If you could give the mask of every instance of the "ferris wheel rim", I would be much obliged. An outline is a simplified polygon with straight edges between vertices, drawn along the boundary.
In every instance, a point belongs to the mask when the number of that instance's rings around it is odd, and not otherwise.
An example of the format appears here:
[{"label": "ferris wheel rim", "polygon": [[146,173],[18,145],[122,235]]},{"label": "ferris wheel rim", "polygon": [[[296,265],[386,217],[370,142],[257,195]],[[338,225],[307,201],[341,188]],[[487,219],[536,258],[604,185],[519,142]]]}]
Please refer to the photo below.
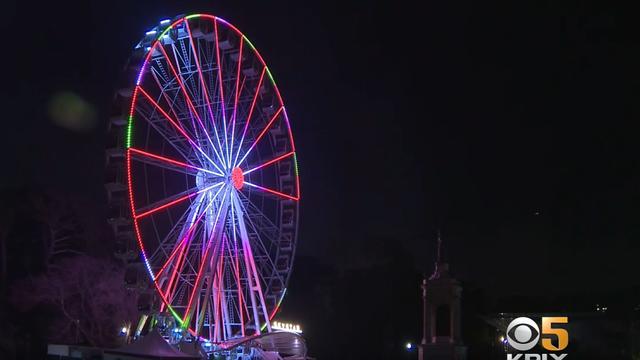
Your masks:
[{"label": "ferris wheel rim", "polygon": [[[293,157],[295,169],[296,192],[294,196],[281,193],[285,197],[296,202],[300,199],[300,190],[299,179],[294,141],[290,124],[282,97],[273,77],[266,63],[258,51],[244,34],[234,26],[222,18],[206,14],[194,14],[186,16],[182,16],[165,28],[163,32],[159,34],[150,47],[146,49],[146,54],[135,83],[126,130],[126,140],[125,144],[126,150],[127,185],[129,193],[130,207],[135,234],[147,271],[154,284],[155,289],[170,312],[180,322],[181,318],[174,310],[171,303],[164,295],[157,281],[157,274],[152,269],[139,224],[139,218],[148,213],[137,213],[134,201],[131,166],[133,153],[140,154],[145,151],[132,146],[132,133],[134,126],[134,120],[137,102],[142,95],[152,101],[151,98],[140,85],[153,52],[158,45],[164,51],[161,39],[168,31],[184,22],[188,25],[190,19],[201,18],[213,20],[215,26],[219,22],[233,30],[241,39],[247,43],[264,68],[262,76],[265,74],[269,77],[271,85],[277,97],[280,107],[274,119],[281,112],[287,127],[288,135],[292,150],[284,155]],[[227,167],[234,171],[237,167],[244,176],[270,164],[263,164],[252,168],[242,169],[239,165],[243,163],[251,149],[242,158],[238,158],[242,147],[242,143],[238,148],[238,152],[232,165],[231,160]],[[173,159],[164,158],[174,165],[189,168],[194,171],[209,172],[224,178],[224,172],[221,168],[208,169],[191,164],[181,162]],[[268,316],[270,320],[274,317],[286,292],[286,284],[291,271],[289,271],[284,282],[285,286],[277,303],[272,312]],[[248,181],[244,181],[239,185],[244,185],[269,192],[269,189]],[[176,201],[185,197],[189,199],[204,192],[202,189],[194,193],[180,197]],[[281,156],[271,161],[276,161],[286,156]],[[213,159],[208,159],[211,163],[215,165]],[[211,185],[207,190],[215,187]],[[296,229],[298,218],[296,215]],[[205,157],[204,151],[200,150]],[[236,187],[237,191],[241,190]]]}]

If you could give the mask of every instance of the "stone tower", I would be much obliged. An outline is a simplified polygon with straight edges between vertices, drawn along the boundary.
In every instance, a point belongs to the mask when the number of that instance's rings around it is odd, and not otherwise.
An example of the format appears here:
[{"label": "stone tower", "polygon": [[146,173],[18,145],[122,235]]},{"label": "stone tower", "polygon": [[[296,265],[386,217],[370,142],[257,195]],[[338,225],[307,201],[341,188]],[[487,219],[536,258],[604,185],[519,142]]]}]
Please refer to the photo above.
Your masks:
[{"label": "stone tower", "polygon": [[419,349],[419,360],[466,360],[466,346],[463,345],[461,335],[461,298],[462,288],[457,280],[451,277],[448,264],[443,258],[441,253],[442,247],[442,241],[438,233],[438,249],[434,272],[429,278],[424,278],[422,283],[423,309],[423,335]]}]

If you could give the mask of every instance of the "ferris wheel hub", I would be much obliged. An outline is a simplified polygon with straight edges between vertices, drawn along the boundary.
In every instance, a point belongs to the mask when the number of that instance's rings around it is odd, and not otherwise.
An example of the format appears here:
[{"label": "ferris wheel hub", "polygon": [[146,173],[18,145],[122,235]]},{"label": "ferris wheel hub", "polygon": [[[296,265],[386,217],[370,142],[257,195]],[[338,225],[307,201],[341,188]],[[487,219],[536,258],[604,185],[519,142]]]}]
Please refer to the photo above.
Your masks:
[{"label": "ferris wheel hub", "polygon": [[244,184],[244,174],[241,168],[240,167],[236,167],[232,170],[231,175],[231,181],[234,187],[238,190],[242,189],[242,188]]}]

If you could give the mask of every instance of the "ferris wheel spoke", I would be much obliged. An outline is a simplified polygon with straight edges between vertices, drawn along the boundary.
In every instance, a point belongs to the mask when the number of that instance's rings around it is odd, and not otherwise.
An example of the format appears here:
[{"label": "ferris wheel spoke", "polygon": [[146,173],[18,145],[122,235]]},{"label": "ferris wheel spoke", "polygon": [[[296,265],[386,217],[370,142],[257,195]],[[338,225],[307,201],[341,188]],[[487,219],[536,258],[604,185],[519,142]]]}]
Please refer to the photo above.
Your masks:
[{"label": "ferris wheel spoke", "polygon": [[[231,157],[233,153],[233,147],[235,136],[235,129],[237,109],[238,105],[238,100],[240,91],[240,72],[242,64],[244,38],[240,36],[239,51],[237,69],[235,91],[235,95],[233,108],[231,130],[231,141],[230,150],[228,155],[229,157],[228,162],[231,163]],[[244,79],[243,84],[244,86]]]},{"label": "ferris wheel spoke", "polygon": [[[189,106],[188,100],[190,100],[196,96],[193,90],[191,90],[191,97],[185,85],[190,79],[192,82],[191,76],[188,72],[190,68],[190,61],[187,62],[188,59],[181,57],[175,45],[175,42],[171,42],[171,49],[178,68],[177,71],[173,69],[172,73],[180,90],[175,93],[177,94],[182,94],[182,97],[185,104],[192,127],[197,134],[198,126],[196,124],[196,116],[201,115],[195,110],[195,106]],[[171,67],[172,64],[170,58],[167,54],[165,48],[165,53],[163,57]],[[185,71],[183,72],[180,66],[180,58],[185,65]],[[199,142],[201,137],[197,136]],[[212,149],[216,150],[215,147]]]},{"label": "ferris wheel spoke", "polygon": [[[197,226],[211,206],[212,206],[214,201],[223,188],[221,187],[209,201],[207,205],[199,212],[204,198],[202,195],[200,201],[196,201],[196,205],[193,212],[187,231],[179,236],[178,239],[180,239],[176,244],[170,255],[169,255],[159,271],[156,274],[156,278],[160,278],[162,274],[172,261],[179,250],[180,252],[181,256],[178,256],[178,262],[180,262],[183,254],[193,236],[193,234]],[[174,275],[177,269],[174,266]]]},{"label": "ferris wheel spoke", "polygon": [[[165,297],[172,299],[177,285],[174,289],[174,283],[179,276],[179,274],[182,270],[184,268],[186,251],[193,237],[192,233],[195,225],[201,219],[200,215],[198,219],[191,225],[187,233],[184,237],[180,236],[182,239],[174,249],[172,253],[156,276],[156,279],[162,279],[162,275],[167,265],[172,263],[172,259],[179,249],[179,254],[173,266],[172,271],[168,278],[169,279],[164,291],[161,288],[160,290]],[[163,303],[160,310],[163,311],[165,303]],[[203,215],[206,211],[206,208],[202,213]]]},{"label": "ferris wheel spoke", "polygon": [[[240,195],[241,199],[242,206],[246,213],[250,218],[254,217],[259,219],[261,226],[264,230],[277,231],[278,227],[277,225],[252,202],[249,199],[244,193],[239,191],[236,193]],[[271,242],[274,240],[270,238]]]},{"label": "ferris wheel spoke", "polygon": [[[184,254],[184,250],[189,246],[189,243],[194,236],[193,233],[195,230],[197,225],[201,220],[203,216],[207,213],[214,203],[218,198],[218,196],[224,187],[220,187],[216,193],[209,199],[209,203],[200,215],[199,215],[197,220],[190,225],[188,232],[185,238],[188,236],[188,239],[183,239],[183,242],[185,242],[185,246],[183,248],[181,256]],[[174,277],[176,273],[175,269],[173,275]]]},{"label": "ferris wheel spoke", "polygon": [[[236,279],[238,298],[238,312],[240,320],[241,335],[245,337],[245,313],[248,319],[250,317],[246,302],[243,301],[244,293],[242,288],[241,275],[241,269],[239,257],[238,236],[236,229],[237,217],[235,210],[235,206],[231,206],[233,245],[233,254],[229,245],[229,250],[230,256],[234,262],[234,271]],[[235,193],[231,193],[231,197],[235,197]],[[246,268],[244,272],[248,274]]]},{"label": "ferris wheel spoke", "polygon": [[[225,160],[224,155],[218,134],[218,130],[216,126],[215,116],[213,116],[213,112],[211,109],[211,100],[209,97],[209,91],[207,90],[207,86],[204,81],[204,77],[202,74],[202,68],[200,65],[200,59],[194,43],[194,39],[191,33],[191,28],[189,25],[189,20],[185,21],[185,26],[189,35],[189,43],[193,52],[194,59],[198,70],[198,76],[202,90],[204,94],[204,101],[207,106],[211,120],[218,144],[220,147],[220,155],[216,149],[216,154],[221,163],[225,166],[228,166],[229,162]],[[207,137],[209,137],[209,141],[211,141],[207,131],[204,132],[207,133]],[[224,101],[223,106],[224,108]]]},{"label": "ferris wheel spoke", "polygon": [[[170,68],[181,89],[188,107],[202,129],[210,145],[218,159],[224,165],[225,163],[215,147],[207,129],[197,111],[195,108],[191,99],[182,80],[182,74],[177,72],[172,61],[166,52],[163,46],[161,44],[160,49]],[[204,89],[206,88],[203,81],[198,59],[196,54],[196,63],[202,84]],[[212,161],[213,165],[221,172],[223,171]],[[210,105],[207,98],[206,102],[210,111]],[[186,22],[187,30],[188,28],[188,22]],[[213,120],[213,114],[211,114],[212,118]],[[190,31],[189,34],[191,39]],[[215,122],[214,127],[215,129]]]},{"label": "ferris wheel spoke", "polygon": [[248,114],[246,119],[245,124],[238,148],[232,163],[234,168],[239,164],[237,161],[240,154],[245,137],[255,106],[266,71],[266,66],[263,67],[258,83],[257,87],[252,100]]},{"label": "ferris wheel spoke", "polygon": [[[239,202],[248,221],[252,228],[257,239],[256,243],[258,243],[264,255],[268,260],[269,265],[271,266],[269,270],[272,274],[276,274],[276,276],[283,285],[285,282],[278,272],[275,264],[269,253],[266,248],[265,244],[260,235],[259,227],[254,223],[250,216],[249,217],[247,209],[242,202]],[[271,239],[269,240],[273,243],[276,243]]]},{"label": "ferris wheel spoke", "polygon": [[236,163],[236,167],[243,163],[250,153],[265,134],[271,127],[272,125],[281,113],[284,108],[285,107],[281,106],[272,117],[268,124],[265,127],[254,141],[252,144],[241,159],[241,160]]},{"label": "ferris wheel spoke", "polygon": [[[195,296],[202,288],[202,283],[204,279],[202,278],[203,272],[208,266],[214,267],[210,263],[212,258],[217,260],[217,255],[220,242],[222,225],[226,219],[220,219],[220,215],[223,214],[223,210],[229,206],[228,202],[226,201],[228,196],[228,190],[226,190],[222,198],[221,203],[217,210],[214,222],[213,221],[214,227],[208,237],[207,242],[203,250],[203,253],[191,293],[190,294],[186,310],[184,315],[183,322],[188,325],[192,316],[194,310],[192,307]],[[226,218],[226,213],[224,215]]]},{"label": "ferris wheel spoke", "polygon": [[243,185],[247,185],[256,189],[262,190],[264,192],[281,197],[287,199],[297,201],[300,199],[297,195],[296,197],[289,195],[283,193],[272,189],[261,186],[245,181],[244,181]]},{"label": "ferris wheel spoke", "polygon": [[[164,237],[159,243],[158,247],[157,247],[149,258],[150,261],[154,264],[161,260],[168,255],[167,246],[169,246],[169,240],[175,238],[173,237],[180,238],[184,232],[184,226],[188,223],[188,219],[195,215],[195,209],[201,205],[202,199],[202,195],[195,198],[195,200],[188,210],[183,213],[178,220],[173,226],[171,230]],[[158,273],[156,273],[155,278],[159,277]]]},{"label": "ferris wheel spoke", "polygon": [[137,155],[135,159],[150,165],[152,165],[171,170],[175,170],[186,173],[191,175],[195,175],[199,172],[208,173],[214,175],[218,174],[216,172],[185,163],[179,161],[131,147],[127,150]]},{"label": "ferris wheel spoke", "polygon": [[164,121],[155,121],[151,115],[137,108],[137,113],[159,134],[166,143],[170,144],[173,149],[185,160],[192,165],[196,163],[207,164],[200,156],[187,140],[182,138],[179,134],[175,133],[173,126],[166,127]]},{"label": "ferris wheel spoke", "polygon": [[[174,105],[169,107],[175,119],[180,119],[180,116],[176,112],[176,100],[172,101],[168,94],[168,87],[170,82],[165,79],[164,75],[159,74],[155,67],[152,67],[151,73],[157,85],[160,90],[163,97],[168,104]],[[160,77],[161,76],[166,85],[161,85]],[[160,66],[160,61],[158,58],[156,61],[156,65]],[[195,128],[195,123],[193,127]],[[176,94],[177,96],[177,91]]]},{"label": "ferris wheel spoke", "polygon": [[[166,102],[169,104],[170,110],[176,120],[182,119],[175,110],[179,106],[178,102],[178,98],[181,93],[179,90],[176,90],[174,94],[173,99],[168,95],[170,84],[171,86],[172,82],[165,79],[165,75],[169,74],[160,74],[156,68],[152,67],[151,73]],[[191,109],[187,106],[186,112],[182,111],[181,110],[181,114],[185,114],[191,121],[192,128],[194,129],[195,134],[198,145],[202,147],[202,143],[198,134],[197,127],[195,123],[195,116],[192,115]],[[160,58],[155,60],[157,66],[160,67],[161,63]],[[166,84],[162,85],[160,81],[160,76]],[[187,104],[186,99],[183,103]],[[170,60],[164,59],[168,62]],[[164,50],[161,44],[162,49]],[[213,149],[215,150],[215,146]]]},{"label": "ferris wheel spoke", "polygon": [[280,156],[248,170],[243,172],[244,176],[252,172],[260,169],[270,165],[288,157],[295,155],[295,152],[291,151],[291,152],[284,154]]},{"label": "ferris wheel spoke", "polygon": [[[260,306],[262,310],[265,323],[269,332],[271,331],[271,328],[269,316],[264,297],[264,293],[262,288],[261,279],[258,274],[257,268],[255,264],[255,260],[244,220],[244,214],[238,198],[232,196],[233,205],[237,214],[238,223],[244,258],[245,265],[251,298],[256,328],[256,334],[260,334],[260,328],[258,312],[258,306]],[[259,304],[257,303],[255,297],[257,291]]]},{"label": "ferris wheel spoke", "polygon": [[214,167],[220,171],[219,173],[216,173],[216,175],[223,176],[222,171],[208,155],[204,152],[200,146],[193,141],[189,135],[185,132],[183,128],[164,111],[157,102],[153,100],[150,96],[142,87],[138,86],[138,88],[149,102],[179,131],[191,145],[201,153]]},{"label": "ferris wheel spoke", "polygon": [[140,211],[135,211],[136,215],[134,216],[136,220],[147,216],[159,211],[170,207],[180,203],[193,197],[199,194],[220,186],[224,185],[223,181],[199,190],[196,188],[191,189],[171,197],[154,203],[139,210]]},{"label": "ferris wheel spoke", "polygon": [[[215,39],[216,54],[218,73],[218,77],[219,91],[222,115],[224,134],[224,138],[225,148],[228,155],[229,150],[227,134],[226,115],[223,84],[222,69],[222,64],[220,56],[219,41],[217,19],[215,18],[213,19]],[[228,167],[231,168],[231,166]]]}]

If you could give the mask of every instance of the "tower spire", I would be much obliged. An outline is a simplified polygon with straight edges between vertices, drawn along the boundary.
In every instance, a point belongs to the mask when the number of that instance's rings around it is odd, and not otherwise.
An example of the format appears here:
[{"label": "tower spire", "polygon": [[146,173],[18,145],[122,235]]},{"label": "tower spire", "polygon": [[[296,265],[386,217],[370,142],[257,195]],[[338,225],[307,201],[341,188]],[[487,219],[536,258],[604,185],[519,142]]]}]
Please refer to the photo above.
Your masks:
[{"label": "tower spire", "polygon": [[444,258],[443,260],[442,247],[442,239],[440,230],[438,228],[437,235],[437,255],[434,268],[434,272],[429,279],[445,278],[449,276],[448,271],[449,271],[449,267]]}]

